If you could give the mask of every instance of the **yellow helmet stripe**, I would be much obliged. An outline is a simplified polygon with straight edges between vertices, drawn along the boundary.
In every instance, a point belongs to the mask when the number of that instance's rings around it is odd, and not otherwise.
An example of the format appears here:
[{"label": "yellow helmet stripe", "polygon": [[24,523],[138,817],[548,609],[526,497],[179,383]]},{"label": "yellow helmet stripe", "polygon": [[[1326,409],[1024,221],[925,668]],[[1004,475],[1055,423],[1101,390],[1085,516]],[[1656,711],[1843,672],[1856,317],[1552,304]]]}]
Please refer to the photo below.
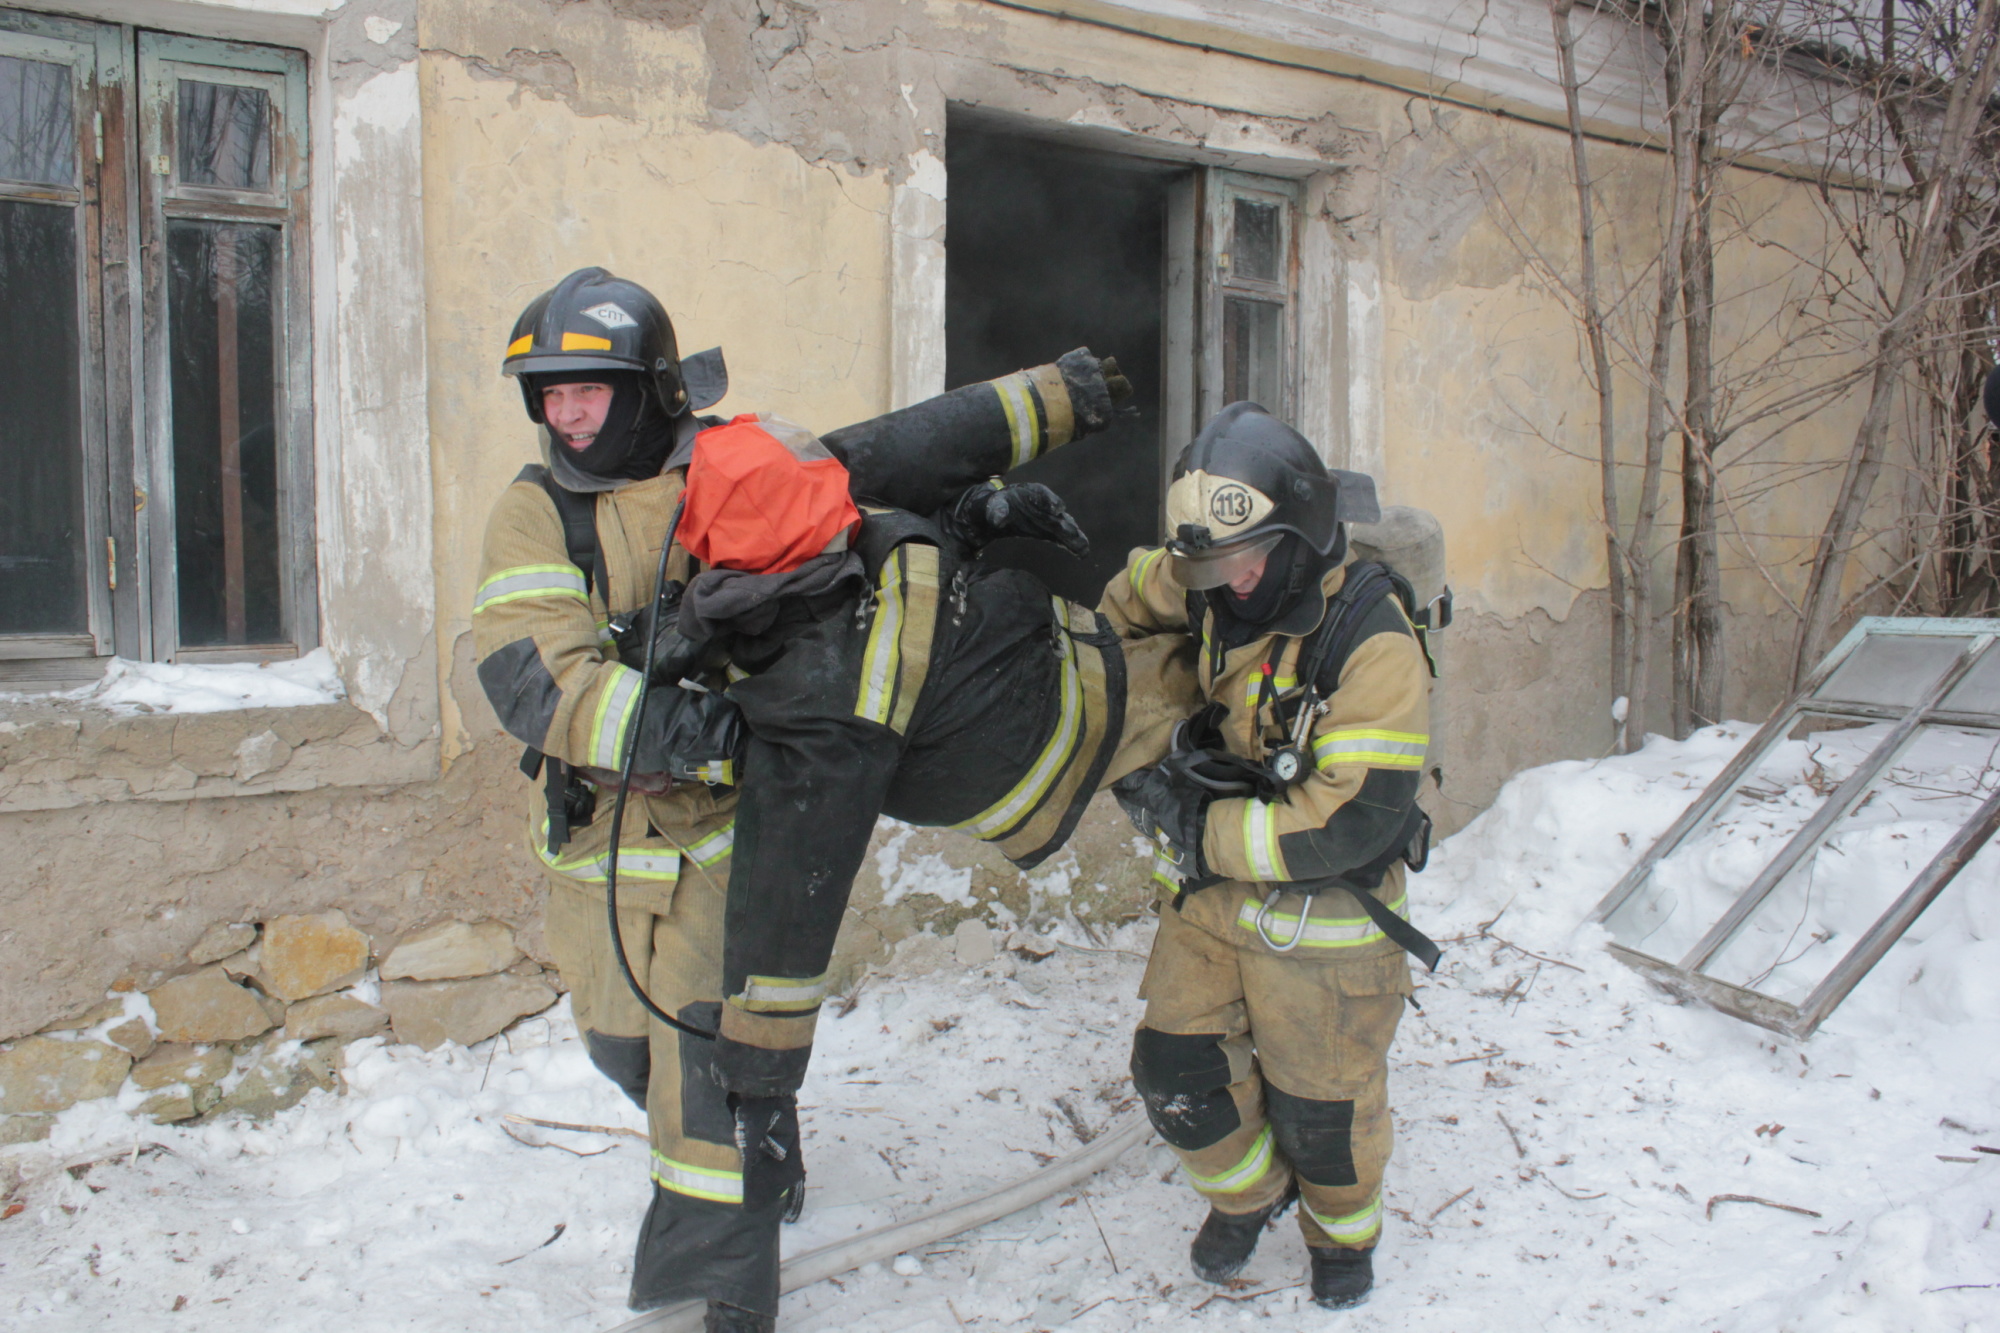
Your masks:
[{"label": "yellow helmet stripe", "polygon": [[593,350],[611,351],[613,345],[610,339],[595,335],[571,332],[566,332],[562,335],[561,346],[562,351]]},{"label": "yellow helmet stripe", "polygon": [[533,343],[533,334],[518,337],[508,345],[505,355],[510,358],[515,356],[524,354],[531,350]]}]

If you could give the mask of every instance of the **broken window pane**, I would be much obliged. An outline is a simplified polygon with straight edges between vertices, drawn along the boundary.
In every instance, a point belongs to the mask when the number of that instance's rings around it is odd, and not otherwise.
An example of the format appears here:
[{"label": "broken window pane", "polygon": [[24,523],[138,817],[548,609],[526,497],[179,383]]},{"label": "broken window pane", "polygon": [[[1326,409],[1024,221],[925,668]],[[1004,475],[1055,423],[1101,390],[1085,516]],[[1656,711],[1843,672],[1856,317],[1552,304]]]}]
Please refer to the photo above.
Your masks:
[{"label": "broken window pane", "polygon": [[1823,805],[1826,798],[1853,769],[1855,756],[1868,754],[1886,729],[1883,723],[1833,733],[1809,734],[1775,745],[1704,828],[1660,862],[1644,885],[1605,920],[1615,942],[1670,963],[1679,963],[1727,911],[1784,844]]},{"label": "broken window pane", "polygon": [[1986,649],[1968,672],[1947,694],[1939,707],[1947,711],[2000,714],[2000,642]]},{"label": "broken window pane", "polygon": [[[1917,733],[1846,817],[1770,893],[1702,970],[1708,976],[1799,1005],[1976,810],[2000,776],[1994,769],[1996,737],[1961,728],[1927,727]],[[1815,757],[1844,773],[1853,769],[1891,730],[1887,723],[1816,738]],[[1804,822],[1804,816],[1780,821],[1762,841],[1763,859]]]},{"label": "broken window pane", "polygon": [[181,644],[188,647],[273,642],[282,639],[276,441],[282,236],[275,226],[175,220],[168,228],[168,288],[178,606]]},{"label": "broken window pane", "polygon": [[179,111],[177,129],[179,178],[181,183],[263,191],[271,189],[271,121],[269,97],[263,89],[183,80],[179,82]]},{"label": "broken window pane", "polygon": [[1238,197],[1234,200],[1231,257],[1232,274],[1235,278],[1252,281],[1277,282],[1281,277],[1281,223],[1278,204]]},{"label": "broken window pane", "polygon": [[1813,697],[1818,700],[1900,707],[1912,707],[1966,648],[1964,638],[1885,634],[1868,636],[1835,671]]},{"label": "broken window pane", "polygon": [[1281,339],[1283,307],[1279,304],[1233,296],[1224,297],[1223,340],[1223,395],[1224,403],[1251,400],[1282,416],[1286,411],[1282,390],[1283,349]]},{"label": "broken window pane", "polygon": [[31,183],[73,186],[76,180],[76,144],[73,120],[71,70],[67,65],[0,55],[0,178]]},{"label": "broken window pane", "polygon": [[0,634],[79,633],[87,629],[85,539],[77,313],[76,212],[71,207],[0,199],[0,346],[8,350],[0,365],[0,472],[7,480],[0,488]]}]

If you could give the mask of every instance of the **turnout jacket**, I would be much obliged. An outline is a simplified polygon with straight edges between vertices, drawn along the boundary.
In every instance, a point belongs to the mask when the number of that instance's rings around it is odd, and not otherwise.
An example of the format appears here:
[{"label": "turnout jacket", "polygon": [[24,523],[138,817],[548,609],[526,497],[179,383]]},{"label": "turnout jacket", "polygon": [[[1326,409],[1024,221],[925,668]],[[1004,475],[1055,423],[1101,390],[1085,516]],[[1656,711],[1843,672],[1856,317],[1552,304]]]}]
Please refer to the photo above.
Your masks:
[{"label": "turnout jacket", "polygon": [[[1367,612],[1335,681],[1321,681],[1326,708],[1310,725],[1306,774],[1275,801],[1246,798],[1216,799],[1207,809],[1202,851],[1208,867],[1226,879],[1271,887],[1290,882],[1345,878],[1382,898],[1401,885],[1401,874],[1355,876],[1393,851],[1418,794],[1428,743],[1428,665],[1425,653],[1396,596],[1384,596]],[[1295,636],[1266,633],[1230,650],[1213,636],[1214,613],[1201,598],[1199,623],[1190,625],[1190,595],[1173,577],[1171,563],[1160,547],[1133,551],[1125,572],[1108,583],[1100,608],[1120,636],[1128,640],[1166,633],[1196,633],[1200,641],[1196,675],[1204,698],[1228,707],[1221,728],[1228,752],[1260,762],[1288,742],[1300,695],[1299,658],[1323,618]],[[1320,584],[1328,604],[1344,585],[1350,565],[1330,570]],[[1362,931],[1370,954],[1397,949],[1373,929]],[[1181,885],[1163,870],[1155,870],[1164,895],[1178,898]],[[1190,899],[1189,908],[1212,894],[1218,903],[1229,895],[1210,890]],[[1281,936],[1300,918],[1285,916]]]},{"label": "turnout jacket", "polygon": [[814,604],[789,606],[772,631],[730,643],[731,662],[751,674],[729,687],[750,737],[743,764],[725,930],[723,1010],[717,1054],[726,1087],[745,1096],[794,1092],[803,1078],[832,950],[852,885],[878,816],[956,829],[996,844],[1018,865],[1031,866],[1061,846],[1113,764],[1123,729],[1126,675],[1118,640],[1100,615],[1051,595],[1032,575],[961,561],[928,521],[900,511],[865,510],[851,581]]},{"label": "turnout jacket", "polygon": [[[479,679],[504,729],[526,745],[579,769],[618,770],[641,690],[639,663],[620,663],[608,624],[649,602],[666,529],[682,491],[695,431],[723,423],[711,416],[692,418],[662,475],[595,493],[596,568],[587,573],[571,562],[560,513],[530,468],[506,489],[489,518],[472,618]],[[1080,348],[1048,364],[947,392],[924,402],[829,433],[823,440],[849,471],[851,493],[930,513],[973,485],[1111,424],[1113,403],[1097,357]],[[627,818],[619,852],[620,903],[664,914],[685,857],[705,868],[730,854],[733,788],[680,783],[661,795],[632,794],[645,819]],[[587,884],[603,884],[609,843],[608,811],[572,824],[570,840],[554,853],[548,849],[546,797],[538,784],[529,796],[529,841],[546,868]],[[936,601],[921,557],[914,582],[893,592],[920,610]],[[686,582],[699,567],[678,544],[669,558],[667,578]],[[727,679],[712,676],[703,682],[719,688]]]},{"label": "turnout jacket", "polygon": [[[649,603],[666,529],[684,485],[679,469],[594,494],[598,565],[589,579],[569,558],[560,514],[530,469],[506,489],[489,519],[472,619],[479,678],[502,726],[522,743],[578,768],[617,771],[643,686],[637,665],[620,663],[608,622]],[[712,864],[727,856],[733,789],[683,783],[660,795],[634,794],[619,853],[621,903],[664,914],[680,871],[682,849],[700,864]],[[546,804],[540,784],[533,784],[529,801],[529,842],[546,868],[587,884],[603,884],[609,833],[608,811],[572,832],[570,841],[553,853],[548,848]],[[668,560],[668,578],[687,579],[692,571],[691,556],[677,546]]]}]

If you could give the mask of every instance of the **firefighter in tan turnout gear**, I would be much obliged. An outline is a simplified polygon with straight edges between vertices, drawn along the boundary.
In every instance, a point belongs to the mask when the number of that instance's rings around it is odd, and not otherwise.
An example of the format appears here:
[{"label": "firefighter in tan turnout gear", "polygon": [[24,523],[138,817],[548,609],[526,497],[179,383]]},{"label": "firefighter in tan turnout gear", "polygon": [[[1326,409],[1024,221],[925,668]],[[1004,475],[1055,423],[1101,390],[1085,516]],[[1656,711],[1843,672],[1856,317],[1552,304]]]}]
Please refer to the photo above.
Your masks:
[{"label": "firefighter in tan turnout gear", "polygon": [[[731,425],[696,413],[723,397],[727,379],[717,350],[681,359],[665,309],[642,286],[584,268],[529,305],[515,325],[502,370],[519,379],[529,419],[546,429],[544,466],[529,466],[502,495],[489,520],[473,614],[479,678],[504,728],[529,747],[522,766],[534,781],[527,838],[549,881],[546,933],[593,1061],[648,1113],[654,1194],[638,1240],[630,1299],[635,1309],[703,1298],[712,1333],[770,1330],[778,1296],[778,1222],[802,1197],[795,1187],[747,1200],[739,1112],[718,1077],[713,1049],[723,993],[723,922],[737,803],[732,757],[743,745],[739,710],[720,693],[735,672],[716,655],[642,679],[661,554],[698,440]],[[1007,487],[1012,517],[966,488],[1110,423],[1118,370],[1079,349],[1055,363],[965,388],[824,437],[858,495],[926,513],[947,509],[992,521],[982,536],[1036,532],[1038,487]],[[616,857],[619,931],[631,977],[618,964],[606,906],[612,796],[629,745],[633,780]],[[669,592],[686,584],[700,567],[677,541],[664,567]],[[634,983],[687,1031],[654,1019],[633,992]]]},{"label": "firefighter in tan turnout gear", "polygon": [[1382,1223],[1382,1179],[1392,1142],[1385,1059],[1411,984],[1406,949],[1434,966],[1436,948],[1406,921],[1405,861],[1420,868],[1429,824],[1415,803],[1428,743],[1428,663],[1407,584],[1382,565],[1346,562],[1346,523],[1378,519],[1372,480],[1326,469],[1307,440],[1251,403],[1236,403],[1210,421],[1183,456],[1168,494],[1166,547],[1136,550],[1101,607],[1125,639],[1193,631],[1200,640],[1198,679],[1208,705],[1185,724],[1168,759],[1119,781],[1113,791],[1156,848],[1161,922],[1140,994],[1147,1004],[1131,1058],[1136,1090],[1210,1211],[1190,1250],[1200,1277],[1225,1283],[1247,1264],[1263,1226],[1296,1197],[1316,1302],[1337,1309],[1365,1300]]}]

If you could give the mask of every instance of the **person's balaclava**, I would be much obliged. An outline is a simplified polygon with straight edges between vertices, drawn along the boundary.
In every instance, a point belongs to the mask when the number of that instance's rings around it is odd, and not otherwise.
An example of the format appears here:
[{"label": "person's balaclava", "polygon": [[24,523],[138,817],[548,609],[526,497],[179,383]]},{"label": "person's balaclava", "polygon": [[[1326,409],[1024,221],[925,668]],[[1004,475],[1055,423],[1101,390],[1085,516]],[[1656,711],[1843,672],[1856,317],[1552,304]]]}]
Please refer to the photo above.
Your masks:
[{"label": "person's balaclava", "polygon": [[1271,552],[1260,580],[1248,595],[1239,596],[1226,586],[1210,590],[1207,595],[1218,616],[1224,641],[1233,647],[1254,638],[1261,629],[1288,613],[1309,588],[1317,587],[1327,572],[1342,563],[1346,550],[1346,532],[1342,524],[1330,553],[1320,555],[1296,533],[1286,532]]},{"label": "person's balaclava", "polygon": [[613,388],[613,400],[592,444],[581,451],[573,450],[549,427],[551,453],[588,476],[608,480],[644,480],[658,475],[676,440],[674,425],[636,371],[593,369],[542,373],[531,377],[536,393],[555,385],[578,383],[605,383]]}]

